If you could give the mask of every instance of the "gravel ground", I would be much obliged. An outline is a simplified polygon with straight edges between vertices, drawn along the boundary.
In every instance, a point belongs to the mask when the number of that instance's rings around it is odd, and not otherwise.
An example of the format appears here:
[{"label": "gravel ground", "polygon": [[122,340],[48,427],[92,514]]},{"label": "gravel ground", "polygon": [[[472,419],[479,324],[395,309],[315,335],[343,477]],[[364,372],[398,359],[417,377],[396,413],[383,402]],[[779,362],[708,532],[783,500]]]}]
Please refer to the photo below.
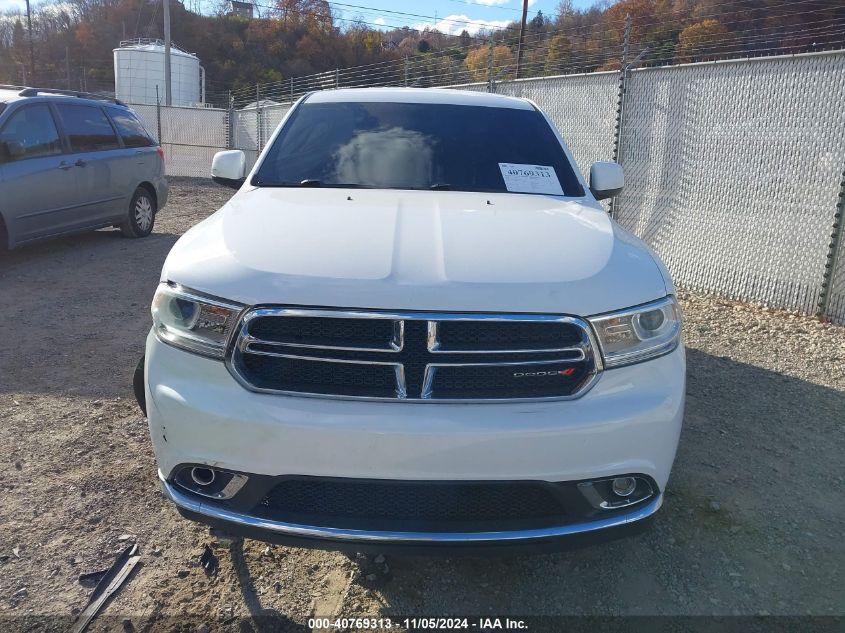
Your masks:
[{"label": "gravel ground", "polygon": [[[0,623],[9,615],[74,617],[92,590],[80,584],[79,574],[106,568],[127,543],[138,541],[144,563],[92,627],[101,631],[128,617],[135,623],[164,622],[190,613],[196,626],[214,628],[235,618],[264,615],[276,630],[304,630],[310,615],[588,614],[595,615],[658,614],[845,614],[843,459],[845,452],[845,330],[801,317],[690,293],[683,293],[689,366],[687,415],[682,440],[666,500],[652,530],[640,537],[567,553],[487,559],[395,557],[353,561],[342,554],[271,546],[252,541],[230,544],[182,518],[158,495],[154,459],[145,422],[131,395],[130,380],[150,324],[148,307],[165,255],[180,234],[224,203],[230,192],[198,180],[173,179],[171,201],[159,217],[154,236],[136,242],[109,230],[44,243],[0,256],[0,490]],[[207,542],[219,558],[219,573],[208,578],[197,561]]]}]

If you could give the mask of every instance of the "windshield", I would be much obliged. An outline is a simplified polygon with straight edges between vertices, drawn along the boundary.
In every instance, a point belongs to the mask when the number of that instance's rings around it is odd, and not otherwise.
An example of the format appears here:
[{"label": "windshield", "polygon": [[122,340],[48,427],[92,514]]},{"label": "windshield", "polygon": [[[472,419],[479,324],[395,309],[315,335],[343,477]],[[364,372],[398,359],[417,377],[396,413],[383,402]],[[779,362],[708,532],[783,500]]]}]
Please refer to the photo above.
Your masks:
[{"label": "windshield", "polygon": [[272,145],[252,181],[255,186],[319,186],[495,192],[534,193],[580,197],[584,192],[553,130],[538,111],[508,108],[434,104],[369,102],[305,103],[297,107]]}]

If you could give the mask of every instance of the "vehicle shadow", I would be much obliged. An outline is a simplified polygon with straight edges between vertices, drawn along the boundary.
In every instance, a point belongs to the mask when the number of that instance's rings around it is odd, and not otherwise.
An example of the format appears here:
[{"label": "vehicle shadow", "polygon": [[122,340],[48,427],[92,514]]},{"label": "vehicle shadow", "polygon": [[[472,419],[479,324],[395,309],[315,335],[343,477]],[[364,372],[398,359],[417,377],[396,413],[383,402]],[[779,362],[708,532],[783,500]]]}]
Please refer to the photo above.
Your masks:
[{"label": "vehicle shadow", "polygon": [[239,630],[244,633],[294,633],[310,631],[311,629],[292,620],[277,610],[263,607],[258,596],[254,591],[252,585],[254,581],[248,567],[247,560],[243,550],[243,539],[237,539],[230,545],[230,552],[240,591],[250,615],[249,619],[242,619],[239,623]]},{"label": "vehicle shadow", "polygon": [[[842,429],[845,393],[691,348],[688,352],[688,394],[684,431],[663,507],[649,532],[632,538],[557,554],[463,558],[388,557],[393,577],[377,590],[383,616],[505,615],[734,614],[831,614],[841,609],[841,594],[830,578],[837,578],[845,557],[840,537],[845,520],[845,503],[841,496],[822,493],[842,485],[842,473],[832,473],[827,465],[840,464],[845,450]],[[358,585],[355,591],[365,596],[368,588]]]},{"label": "vehicle shadow", "polygon": [[158,282],[162,264],[179,235],[157,231],[145,239],[124,239],[117,230],[101,230],[34,244],[0,255],[0,395],[37,393],[64,396],[76,395],[104,398],[131,396],[131,374],[143,351],[144,340],[150,325],[149,304]]}]

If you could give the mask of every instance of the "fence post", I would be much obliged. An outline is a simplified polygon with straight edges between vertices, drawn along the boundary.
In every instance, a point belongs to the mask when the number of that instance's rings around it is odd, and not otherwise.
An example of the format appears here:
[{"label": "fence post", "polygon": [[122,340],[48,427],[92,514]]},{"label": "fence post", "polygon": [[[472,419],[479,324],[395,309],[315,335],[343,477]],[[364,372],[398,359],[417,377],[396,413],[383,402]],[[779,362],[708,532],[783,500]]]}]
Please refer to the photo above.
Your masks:
[{"label": "fence post", "polygon": [[231,89],[228,93],[227,112],[227,149],[234,149],[234,124],[233,126],[234,118],[234,101],[231,94]]},{"label": "fence post", "polygon": [[[619,80],[617,108],[614,135],[613,162],[619,162],[621,153],[624,105],[628,71],[627,60],[629,52],[631,25],[631,18],[629,13],[625,19],[623,52],[622,54]],[[616,204],[616,196],[610,199],[609,208],[609,213],[611,217],[615,218],[617,213]]]},{"label": "fence post", "polygon": [[160,101],[158,85],[156,85],[156,107],[157,129],[157,136],[159,145],[163,147],[161,124],[161,118]]},{"label": "fence post", "polygon": [[291,105],[294,101],[294,80],[293,76],[291,76],[290,81],[290,97]]},{"label": "fence post", "polygon": [[491,37],[488,44],[488,66],[487,70],[488,78],[488,92],[493,93],[495,92],[494,75],[494,63],[493,65],[494,57],[494,45]]},{"label": "fence post", "polygon": [[409,60],[408,55],[405,55],[404,60],[404,86],[408,88],[409,82]]},{"label": "fence post", "polygon": [[335,87],[336,89],[339,88],[339,70],[337,67],[335,70]]},{"label": "fence post", "polygon": [[260,155],[261,152],[261,84],[255,84],[255,147]]},{"label": "fence post", "polygon": [[845,212],[845,170],[843,170],[842,177],[840,184],[839,198],[836,208],[828,253],[825,266],[816,316],[821,319],[828,317],[828,312],[830,305],[834,269],[838,260],[845,227],[843,220],[843,212]]}]

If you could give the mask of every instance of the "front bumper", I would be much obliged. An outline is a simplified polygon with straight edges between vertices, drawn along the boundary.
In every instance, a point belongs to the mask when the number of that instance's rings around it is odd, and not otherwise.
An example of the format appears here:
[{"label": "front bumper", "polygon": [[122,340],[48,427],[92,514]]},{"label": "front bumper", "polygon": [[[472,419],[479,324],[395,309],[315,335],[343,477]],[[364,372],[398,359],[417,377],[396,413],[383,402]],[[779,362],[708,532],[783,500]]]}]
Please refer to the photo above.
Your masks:
[{"label": "front bumper", "polygon": [[[149,422],[164,492],[186,516],[261,540],[327,547],[375,545],[382,550],[386,544],[417,546],[520,545],[612,537],[640,526],[659,509],[679,439],[684,405],[684,349],[645,363],[605,371],[590,392],[577,400],[486,404],[370,402],[291,397],[249,392],[233,379],[222,362],[202,358],[165,345],[151,334],[147,346],[145,384]],[[525,530],[480,532],[382,531],[306,525],[257,517],[190,494],[171,483],[175,470],[183,464],[205,464],[219,469],[270,476],[288,475],[391,480],[537,480],[551,482],[577,481],[633,473],[644,474],[656,483],[655,496],[623,513],[564,525]]]},{"label": "front bumper", "polygon": [[526,530],[477,532],[427,532],[362,530],[306,525],[273,520],[238,512],[182,491],[159,471],[160,484],[165,497],[174,503],[181,514],[186,518],[225,530],[228,534],[274,543],[293,546],[366,552],[402,551],[412,553],[416,551],[432,552],[477,551],[487,553],[498,548],[510,553],[517,549],[521,551],[555,551],[608,541],[641,533],[661,506],[663,499],[662,493],[626,513],[582,523]]}]

